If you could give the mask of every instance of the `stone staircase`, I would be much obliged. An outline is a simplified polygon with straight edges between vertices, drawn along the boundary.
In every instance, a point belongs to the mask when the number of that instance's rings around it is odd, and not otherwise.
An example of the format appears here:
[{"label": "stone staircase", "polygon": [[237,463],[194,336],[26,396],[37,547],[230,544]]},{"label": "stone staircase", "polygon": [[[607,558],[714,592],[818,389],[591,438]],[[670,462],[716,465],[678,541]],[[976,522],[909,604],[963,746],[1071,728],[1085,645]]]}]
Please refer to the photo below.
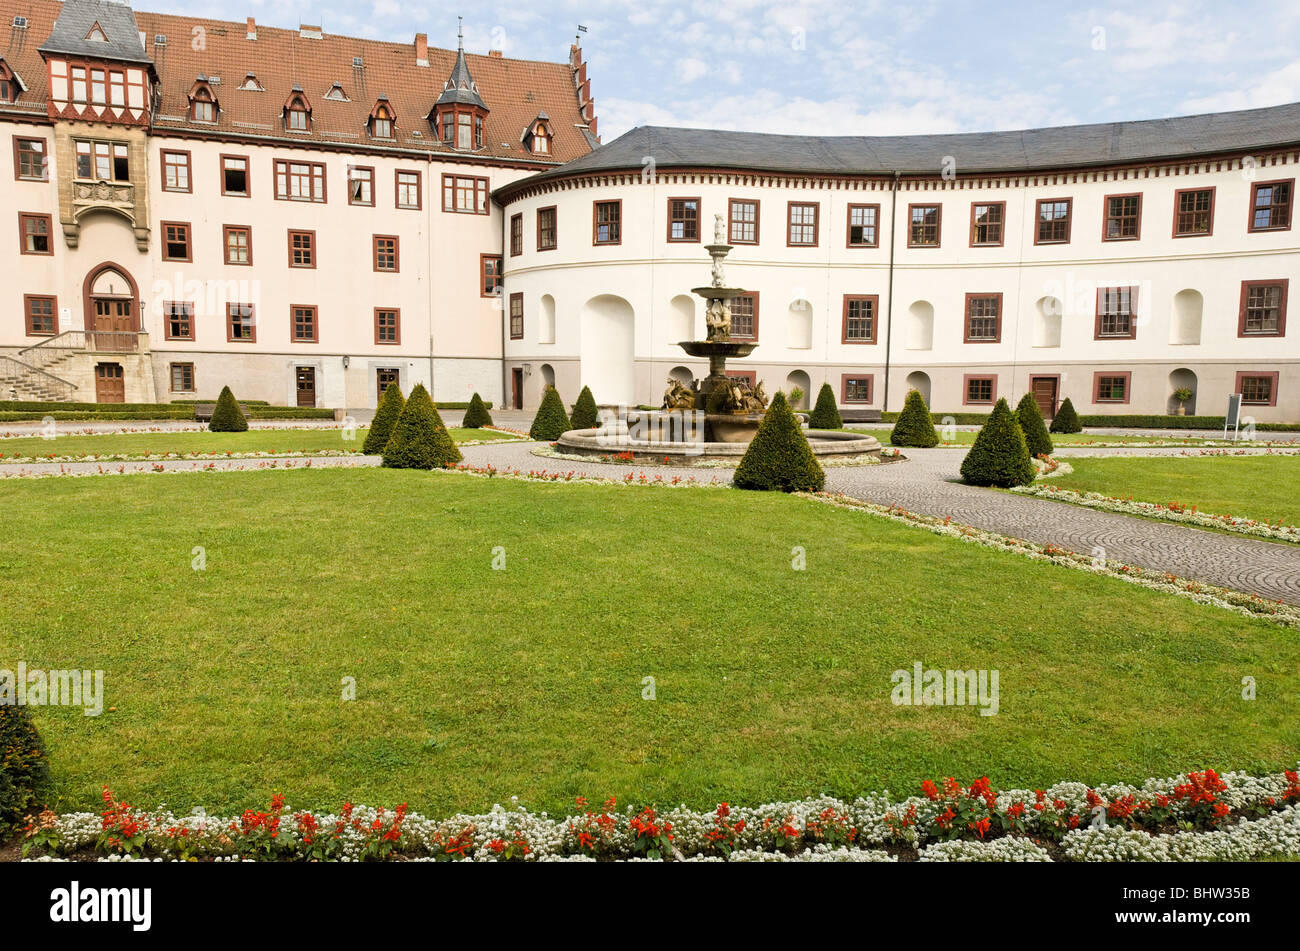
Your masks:
[{"label": "stone staircase", "polygon": [[[52,402],[66,402],[72,400],[76,392],[76,385],[48,370],[36,366],[17,357],[0,355],[0,400]],[[64,360],[52,361],[51,365],[57,367]]]}]

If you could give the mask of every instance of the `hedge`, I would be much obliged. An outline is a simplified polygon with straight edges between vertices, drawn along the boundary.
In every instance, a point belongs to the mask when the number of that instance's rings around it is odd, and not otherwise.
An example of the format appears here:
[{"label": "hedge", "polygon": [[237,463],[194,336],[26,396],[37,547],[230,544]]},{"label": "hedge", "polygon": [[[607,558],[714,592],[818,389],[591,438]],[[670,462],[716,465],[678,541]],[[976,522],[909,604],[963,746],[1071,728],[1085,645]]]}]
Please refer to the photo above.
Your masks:
[{"label": "hedge", "polygon": [[825,475],[783,394],[778,391],[773,398],[755,435],[734,473],[733,484],[742,489],[793,491],[820,491],[825,485]]},{"label": "hedge", "polygon": [[406,402],[397,383],[390,383],[386,388],[382,398],[368,429],[367,436],[363,444],[363,453],[370,455],[383,453],[392,434],[393,428],[401,414]]},{"label": "hedge", "polygon": [[971,485],[1006,487],[1028,484],[1034,480],[1035,472],[1020,424],[1004,398],[1000,398],[988,421],[978,434],[972,448],[963,460],[960,471],[964,480]]},{"label": "hedge", "polygon": [[436,408],[422,384],[416,384],[394,426],[392,435],[383,452],[383,467],[394,468],[435,469],[463,460],[462,455],[452,440]]},{"label": "hedge", "polygon": [[[1221,416],[1199,416],[1133,415],[1083,415],[1078,418],[1085,427],[1223,430],[1225,419]],[[990,415],[962,412],[950,413],[931,411],[931,416],[936,425],[941,425],[950,420],[957,425],[982,425],[988,421]],[[1255,422],[1256,431],[1300,432],[1300,423],[1282,422]],[[890,411],[882,414],[881,423],[895,423],[902,413]]]},{"label": "hedge", "polygon": [[843,421],[838,409],[834,392],[829,383],[824,383],[819,391],[814,408],[809,417],[809,429],[834,430],[843,428]]}]

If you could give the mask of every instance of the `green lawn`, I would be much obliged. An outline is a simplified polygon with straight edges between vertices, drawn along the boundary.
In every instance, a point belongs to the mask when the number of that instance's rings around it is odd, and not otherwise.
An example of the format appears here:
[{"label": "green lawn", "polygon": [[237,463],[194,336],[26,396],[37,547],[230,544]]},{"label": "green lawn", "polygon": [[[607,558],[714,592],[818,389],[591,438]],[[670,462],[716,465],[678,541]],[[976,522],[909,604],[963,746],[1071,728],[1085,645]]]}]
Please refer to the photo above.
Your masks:
[{"label": "green lawn", "polygon": [[1300,456],[1267,456],[1104,458],[1070,458],[1073,474],[1051,478],[1048,483],[1083,492],[1097,492],[1107,495],[1163,504],[1174,502],[1197,506],[1200,511],[1300,525]]},{"label": "green lawn", "polygon": [[[146,433],[121,433],[97,435],[61,435],[50,441],[39,436],[0,439],[0,460],[16,457],[103,455],[142,455],[158,453],[249,452],[304,452],[339,451],[360,452],[368,431],[359,427],[351,440],[345,439],[343,429],[310,429],[250,430],[243,433],[181,432]],[[456,442],[476,440],[507,440],[515,437],[494,430],[453,428],[448,430]]]},{"label": "green lawn", "polygon": [[[532,808],[563,809],[577,796],[710,807],[720,799],[748,803],[820,793],[915,792],[925,777],[989,775],[997,786],[1042,786],[1058,780],[1134,781],[1202,766],[1266,771],[1296,763],[1295,698],[1300,687],[1300,638],[1280,626],[792,497],[739,491],[546,484],[380,469],[142,476],[0,482],[1,667],[103,668],[108,709],[99,719],[68,708],[38,709],[64,808],[96,808],[102,782],[133,803],[238,810],[283,791],[294,805],[333,806],[345,799],[438,812],[481,809],[516,794]],[[983,718],[974,707],[893,707],[890,673],[919,661],[932,668],[1000,670],[1001,713]],[[1258,700],[1239,698],[1245,675],[1258,678]],[[792,547],[806,547],[807,570],[791,570]],[[340,700],[342,678],[355,677],[357,700]],[[194,546],[206,548],[206,571],[191,570]],[[656,678],[657,700],[642,700],[644,677]],[[506,571],[491,568],[497,546],[506,552]]]},{"label": "green lawn", "polygon": [[[1186,437],[1160,437],[1145,435],[1109,435],[1084,432],[1075,434],[1049,434],[1055,446],[1085,446],[1095,444],[1160,442],[1194,447],[1206,445],[1206,440]],[[977,432],[973,431],[959,430],[955,432],[953,440],[944,440],[942,427],[938,427],[943,446],[973,445]],[[884,445],[888,446],[892,426],[872,427],[850,425],[844,428],[867,433],[875,437]]]}]

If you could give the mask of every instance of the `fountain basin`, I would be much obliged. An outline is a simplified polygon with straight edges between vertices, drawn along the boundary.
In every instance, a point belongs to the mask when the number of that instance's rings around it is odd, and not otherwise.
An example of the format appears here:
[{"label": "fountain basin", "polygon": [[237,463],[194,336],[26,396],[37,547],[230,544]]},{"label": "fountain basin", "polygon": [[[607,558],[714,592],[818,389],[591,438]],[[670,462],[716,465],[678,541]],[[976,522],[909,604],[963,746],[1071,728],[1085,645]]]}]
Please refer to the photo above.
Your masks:
[{"label": "fountain basin", "polygon": [[714,442],[748,444],[753,438],[763,417],[762,413],[752,413],[748,414],[705,414],[706,431]]},{"label": "fountain basin", "polygon": [[750,342],[734,341],[702,340],[704,341],[682,341],[677,344],[690,356],[705,358],[723,358],[734,357],[738,358],[748,356],[757,347],[757,343]]}]

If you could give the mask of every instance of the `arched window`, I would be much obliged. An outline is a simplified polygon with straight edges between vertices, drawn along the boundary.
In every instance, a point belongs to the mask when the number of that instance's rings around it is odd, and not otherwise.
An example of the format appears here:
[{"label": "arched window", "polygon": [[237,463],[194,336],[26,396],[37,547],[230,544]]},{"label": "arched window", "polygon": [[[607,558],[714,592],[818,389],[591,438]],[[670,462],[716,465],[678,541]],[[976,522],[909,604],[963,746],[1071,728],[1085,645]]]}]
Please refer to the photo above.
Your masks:
[{"label": "arched window", "polygon": [[284,105],[284,124],[286,130],[291,131],[305,132],[310,131],[311,121],[311,107],[304,94],[301,87],[295,85],[291,94]]},{"label": "arched window", "polygon": [[199,76],[189,93],[190,115],[191,121],[210,123],[216,123],[218,114],[219,105],[205,76]]},{"label": "arched window", "polygon": [[386,96],[381,96],[372,110],[369,121],[371,138],[379,139],[395,139],[395,115]]}]

